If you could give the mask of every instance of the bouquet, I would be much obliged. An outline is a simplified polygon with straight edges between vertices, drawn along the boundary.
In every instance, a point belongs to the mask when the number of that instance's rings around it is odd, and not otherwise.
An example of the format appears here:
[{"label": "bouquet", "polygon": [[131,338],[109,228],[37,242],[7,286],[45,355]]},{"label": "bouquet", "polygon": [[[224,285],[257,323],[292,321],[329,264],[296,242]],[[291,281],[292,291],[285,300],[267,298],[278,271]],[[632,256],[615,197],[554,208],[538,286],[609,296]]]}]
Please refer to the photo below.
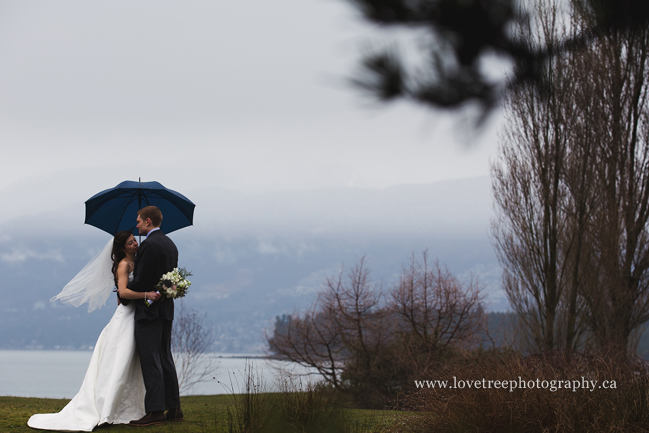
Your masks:
[{"label": "bouquet", "polygon": [[[192,276],[192,273],[183,268],[174,268],[173,270],[163,275],[155,287],[157,289],[157,293],[161,294],[165,298],[170,298],[174,299],[184,297],[191,284],[187,277]],[[147,305],[151,305],[153,301],[147,300]]]}]

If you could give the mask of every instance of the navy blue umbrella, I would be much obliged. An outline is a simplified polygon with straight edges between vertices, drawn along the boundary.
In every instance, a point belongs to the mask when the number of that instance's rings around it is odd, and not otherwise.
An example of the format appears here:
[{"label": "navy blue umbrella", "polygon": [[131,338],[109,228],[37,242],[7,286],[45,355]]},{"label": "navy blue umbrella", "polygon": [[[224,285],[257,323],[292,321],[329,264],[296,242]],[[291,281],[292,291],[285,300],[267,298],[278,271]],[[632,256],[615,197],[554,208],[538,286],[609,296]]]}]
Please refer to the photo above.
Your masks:
[{"label": "navy blue umbrella", "polygon": [[86,208],[85,223],[101,229],[114,236],[118,232],[122,230],[132,231],[135,235],[139,234],[136,225],[137,212],[143,207],[151,205],[157,206],[161,211],[163,215],[161,230],[166,234],[193,224],[193,215],[195,206],[188,198],[177,192],[166,188],[158,182],[147,182],[125,181],[115,187],[98,193],[85,202]]}]

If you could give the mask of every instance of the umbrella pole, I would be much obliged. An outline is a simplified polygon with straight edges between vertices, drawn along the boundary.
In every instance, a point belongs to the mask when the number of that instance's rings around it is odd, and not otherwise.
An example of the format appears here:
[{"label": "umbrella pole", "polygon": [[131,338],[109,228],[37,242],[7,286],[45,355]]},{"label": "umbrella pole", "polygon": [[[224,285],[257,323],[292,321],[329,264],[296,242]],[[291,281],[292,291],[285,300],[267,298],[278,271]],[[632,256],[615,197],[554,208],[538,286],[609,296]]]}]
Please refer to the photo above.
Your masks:
[{"label": "umbrella pole", "polygon": [[[138,214],[141,207],[141,190],[138,190]],[[138,243],[141,244],[141,234],[139,234],[139,239]],[[141,182],[141,178],[139,178],[140,184]]]}]

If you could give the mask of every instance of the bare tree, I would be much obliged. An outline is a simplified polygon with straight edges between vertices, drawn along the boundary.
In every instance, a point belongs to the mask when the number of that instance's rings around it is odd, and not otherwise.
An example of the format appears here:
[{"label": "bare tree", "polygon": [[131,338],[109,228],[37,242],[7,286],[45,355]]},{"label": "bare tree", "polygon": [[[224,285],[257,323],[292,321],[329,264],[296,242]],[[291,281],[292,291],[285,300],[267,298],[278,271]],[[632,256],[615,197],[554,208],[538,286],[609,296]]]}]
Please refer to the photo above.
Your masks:
[{"label": "bare tree", "polygon": [[214,376],[218,366],[216,362],[210,358],[208,352],[214,340],[213,328],[206,324],[206,315],[200,313],[194,309],[186,306],[181,302],[177,304],[172,332],[172,351],[177,370],[180,392],[185,393],[198,383]]},{"label": "bare tree", "polygon": [[398,283],[392,290],[389,308],[398,323],[397,328],[401,363],[413,366],[408,369],[420,377],[426,377],[439,359],[440,355],[453,346],[469,346],[475,343],[475,338],[483,319],[479,284],[473,279],[464,286],[446,267],[442,267],[437,259],[433,264],[429,263],[428,251],[424,251],[420,261],[413,256],[409,264],[404,267]]},{"label": "bare tree", "polygon": [[365,258],[361,258],[357,264],[351,269],[345,282],[343,271],[335,278],[327,279],[326,289],[320,296],[323,305],[329,313],[328,316],[340,332],[341,340],[347,354],[343,377],[348,381],[352,382],[352,387],[358,389],[359,385],[382,388],[383,384],[378,383],[386,378],[379,372],[381,366],[385,366],[384,359],[391,337],[383,303],[383,295],[380,288],[373,285],[369,277],[369,271],[365,263]]},{"label": "bare tree", "polygon": [[382,313],[380,299],[369,279],[368,270],[362,260],[345,275],[344,268],[336,278],[327,278],[326,288],[319,296],[315,304],[305,313],[291,316],[282,333],[275,332],[272,336],[267,336],[270,351],[274,357],[294,362],[307,367],[315,368],[331,385],[340,386],[343,369],[348,366],[352,358],[368,367],[373,358],[368,354],[381,341],[378,337],[381,333],[375,321]]},{"label": "bare tree", "polygon": [[325,288],[314,305],[305,314],[297,314],[278,323],[272,336],[267,336],[271,356],[314,368],[332,385],[349,391],[358,401],[368,406],[381,407],[415,376],[430,373],[432,365],[453,347],[469,342],[482,317],[478,282],[471,281],[466,287],[458,282],[448,271],[437,263],[429,268],[427,252],[421,261],[413,260],[404,270],[399,282],[392,290],[387,300],[380,288],[372,284],[363,258],[347,274],[343,271],[336,277],[327,279]]},{"label": "bare tree", "polygon": [[[649,123],[647,51],[649,46],[649,31],[645,28],[612,29],[581,50],[555,57],[545,72],[552,90],[541,96],[534,87],[518,89],[507,101],[509,122],[503,135],[499,162],[493,166],[494,190],[497,212],[493,233],[499,258],[504,269],[504,287],[528,334],[529,349],[546,350],[558,347],[575,348],[590,341],[599,347],[612,346],[621,352],[632,349],[633,336],[649,318],[649,235],[646,228],[649,218]],[[550,39],[591,26],[596,20],[588,9],[572,9],[571,22],[561,20],[552,2],[539,4],[542,20],[523,40]],[[571,27],[557,27],[564,21]]]},{"label": "bare tree", "polygon": [[[568,217],[572,207],[580,204],[572,201],[565,180],[568,172],[574,169],[568,163],[581,164],[585,162],[567,158],[574,138],[572,127],[577,121],[573,88],[576,77],[575,70],[570,68],[570,56],[556,57],[550,61],[544,71],[546,81],[552,85],[552,91],[542,95],[535,86],[523,86],[506,98],[507,116],[508,122],[502,135],[498,161],[492,165],[493,190],[496,207],[496,217],[492,226],[492,231],[497,254],[504,271],[503,287],[525,333],[524,340],[529,351],[542,351],[557,348],[577,348],[583,329],[581,307],[578,303],[578,288],[574,283],[580,271],[570,259],[575,247],[574,221]],[[569,31],[559,15],[557,2],[552,2],[548,5],[536,1],[539,21],[520,28],[521,40],[533,45],[550,44],[564,37]]]},{"label": "bare tree", "polygon": [[307,311],[303,314],[296,313],[287,317],[280,330],[277,323],[273,335],[266,335],[268,346],[271,356],[277,359],[293,362],[302,366],[316,369],[324,380],[335,387],[339,387],[346,351],[342,343],[340,332],[336,325],[325,312],[321,311],[317,302]]},{"label": "bare tree", "polygon": [[[649,218],[649,68],[647,62],[649,46],[649,29],[644,28],[620,29],[609,33],[590,46],[586,54],[589,60],[586,77],[591,88],[587,114],[594,132],[592,144],[595,148],[594,181],[599,194],[596,211],[592,214],[589,240],[593,253],[594,267],[597,271],[597,280],[586,294],[590,312],[589,322],[599,346],[615,346],[619,350],[631,349],[631,335],[649,319],[649,234],[646,229]],[[585,15],[583,20],[596,19]]]}]

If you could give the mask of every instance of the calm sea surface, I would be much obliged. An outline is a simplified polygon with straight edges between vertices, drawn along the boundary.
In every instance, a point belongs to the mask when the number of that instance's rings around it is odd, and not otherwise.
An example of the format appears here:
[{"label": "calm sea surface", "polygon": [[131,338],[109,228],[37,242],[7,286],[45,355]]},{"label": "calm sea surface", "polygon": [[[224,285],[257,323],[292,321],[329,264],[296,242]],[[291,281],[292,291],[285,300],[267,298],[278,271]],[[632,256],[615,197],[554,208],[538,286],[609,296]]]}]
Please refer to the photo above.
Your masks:
[{"label": "calm sea surface", "polygon": [[[0,350],[0,395],[8,396],[52,398],[72,398],[80,388],[92,354],[92,351],[40,351]],[[243,374],[246,368],[246,363],[252,363],[254,370],[260,373],[268,387],[272,388],[279,376],[279,368],[291,368],[289,364],[255,358],[257,355],[216,354],[209,354],[215,366],[213,379],[198,384],[185,394],[198,395],[224,394],[230,392],[230,387],[240,390],[243,383]],[[291,369],[296,373],[305,373],[306,369]],[[218,382],[226,384],[227,388]]]}]

